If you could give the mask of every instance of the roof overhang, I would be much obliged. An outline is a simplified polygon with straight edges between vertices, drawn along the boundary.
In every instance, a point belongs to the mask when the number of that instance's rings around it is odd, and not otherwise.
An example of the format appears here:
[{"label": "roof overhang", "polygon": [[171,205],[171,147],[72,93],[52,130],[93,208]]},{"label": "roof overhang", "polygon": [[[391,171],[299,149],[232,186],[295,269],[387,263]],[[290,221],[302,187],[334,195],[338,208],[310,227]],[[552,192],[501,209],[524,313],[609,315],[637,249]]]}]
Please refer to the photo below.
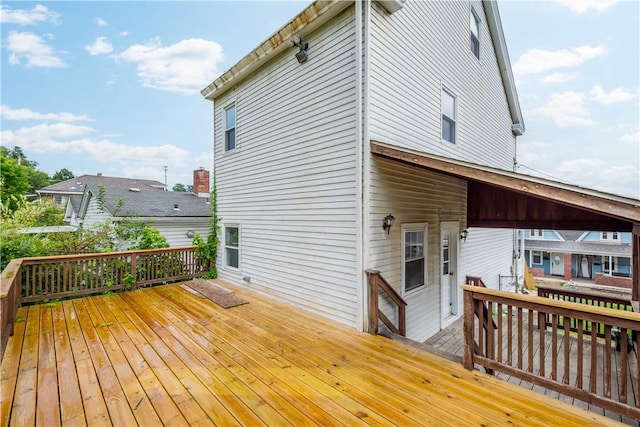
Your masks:
[{"label": "roof overhang", "polygon": [[512,119],[512,132],[516,135],[522,135],[525,131],[525,126],[519,102],[505,38],[496,0],[484,0],[483,4],[495,52],[508,103],[509,108]]},{"label": "roof overhang", "polygon": [[515,229],[524,228],[534,228],[574,230],[633,231],[633,224],[640,225],[640,200],[619,196],[590,189],[458,160],[451,159],[371,141],[371,152],[374,154],[467,180],[467,227],[505,228]]},{"label": "roof overhang", "polygon": [[212,101],[243,80],[276,55],[291,47],[288,41],[298,33],[304,39],[306,35],[315,30],[352,4],[354,1],[340,0],[320,0],[312,3],[293,19],[277,31],[228,70],[201,91],[204,98]]}]

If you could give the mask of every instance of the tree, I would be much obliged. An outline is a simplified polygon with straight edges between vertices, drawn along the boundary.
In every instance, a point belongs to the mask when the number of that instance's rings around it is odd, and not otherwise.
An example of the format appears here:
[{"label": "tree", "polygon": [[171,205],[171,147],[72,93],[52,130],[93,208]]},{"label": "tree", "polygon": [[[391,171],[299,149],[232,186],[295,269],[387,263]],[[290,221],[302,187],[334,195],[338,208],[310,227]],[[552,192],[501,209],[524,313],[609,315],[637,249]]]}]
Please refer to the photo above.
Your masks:
[{"label": "tree", "polygon": [[29,191],[30,187],[28,180],[27,168],[20,165],[15,159],[9,158],[4,156],[4,149],[1,156],[0,171],[0,202],[2,206],[2,216],[9,215],[25,202],[24,195]]},{"label": "tree", "polygon": [[187,191],[186,187],[182,184],[180,183],[178,183],[173,186],[172,191],[177,192],[185,192]]},{"label": "tree", "polygon": [[75,177],[74,173],[66,168],[63,168],[58,171],[57,171],[53,174],[52,179],[54,181],[59,182],[74,178]]},{"label": "tree", "polygon": [[186,192],[193,193],[193,185],[187,185],[186,188]]},{"label": "tree", "polygon": [[25,168],[27,172],[28,178],[29,188],[28,192],[32,193],[39,189],[50,185],[51,181],[49,176],[44,172],[37,170],[29,168]]}]

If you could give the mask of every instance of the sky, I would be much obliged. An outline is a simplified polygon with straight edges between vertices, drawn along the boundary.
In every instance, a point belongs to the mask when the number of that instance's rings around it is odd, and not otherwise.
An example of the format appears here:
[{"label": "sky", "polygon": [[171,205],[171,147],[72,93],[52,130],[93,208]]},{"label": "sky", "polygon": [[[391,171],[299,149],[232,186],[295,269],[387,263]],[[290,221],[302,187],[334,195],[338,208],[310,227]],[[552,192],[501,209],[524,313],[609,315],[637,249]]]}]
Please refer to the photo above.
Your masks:
[{"label": "sky", "polygon": [[[202,98],[200,91],[302,10],[309,1],[269,1],[131,2],[127,1],[19,2],[3,1],[0,7],[1,42],[0,133],[2,146],[20,146],[30,160],[38,161],[40,169],[50,174],[65,167],[77,175],[95,174],[165,181],[165,165],[169,189],[176,183],[192,184],[192,171],[201,167],[212,170],[212,104]],[[616,194],[640,198],[640,2],[609,0],[552,0],[546,1],[498,1],[501,17],[526,128],[525,134],[517,139],[518,171]]]}]

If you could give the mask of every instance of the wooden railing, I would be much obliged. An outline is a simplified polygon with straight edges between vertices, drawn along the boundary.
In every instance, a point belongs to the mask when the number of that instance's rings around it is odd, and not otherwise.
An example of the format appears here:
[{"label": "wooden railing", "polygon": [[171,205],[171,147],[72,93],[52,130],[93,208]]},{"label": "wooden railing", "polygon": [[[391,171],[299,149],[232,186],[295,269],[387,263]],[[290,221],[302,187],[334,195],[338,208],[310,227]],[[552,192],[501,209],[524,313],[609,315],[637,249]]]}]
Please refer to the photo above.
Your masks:
[{"label": "wooden railing", "polygon": [[[364,271],[368,275],[369,293],[369,333],[376,335],[378,332],[379,321],[381,320],[391,331],[402,336],[406,336],[406,308],[407,304],[401,296],[389,284],[381,275],[379,271],[369,269]],[[379,308],[379,296],[378,294],[380,290],[394,303],[398,310],[398,325],[397,328]]]},{"label": "wooden railing", "polygon": [[[640,390],[640,382],[637,374],[640,370],[640,361],[636,352],[639,342],[640,314],[626,311],[512,293],[466,285],[461,285],[464,292],[464,334],[465,338],[464,367],[471,370],[477,365],[494,370],[633,418],[640,419],[640,411],[634,399],[634,390]],[[617,352],[613,336],[616,332],[624,337],[629,333],[636,338],[632,345],[621,345]],[[484,311],[475,309],[479,303],[488,306],[488,314],[496,323],[497,329],[479,327],[485,323]],[[600,324],[604,329],[604,339],[590,331],[597,331]],[[573,321],[576,326],[576,333],[567,333]],[[547,316],[551,319],[550,330],[545,327]]]},{"label": "wooden railing", "polygon": [[[539,284],[537,287],[537,293],[539,297],[548,298],[555,300],[574,302],[591,306],[604,307],[618,310],[629,311],[633,311],[631,300],[631,293],[617,292],[607,292],[575,286],[566,286],[550,284]],[[572,318],[569,326],[571,331],[577,332],[577,320]],[[604,338],[605,329],[603,324],[599,324],[597,331],[598,336]],[[591,323],[585,326],[585,332],[591,332]],[[551,327],[551,320],[547,315],[546,322],[547,327]],[[558,328],[564,328],[563,324],[559,324]]]},{"label": "wooden railing", "polygon": [[3,353],[8,337],[12,334],[17,308],[23,303],[37,302],[60,298],[81,296],[125,289],[135,289],[142,286],[178,281],[201,276],[209,269],[196,254],[193,246],[146,250],[30,258],[12,260],[2,273],[0,285],[1,312],[0,310],[1,344],[0,353]]}]

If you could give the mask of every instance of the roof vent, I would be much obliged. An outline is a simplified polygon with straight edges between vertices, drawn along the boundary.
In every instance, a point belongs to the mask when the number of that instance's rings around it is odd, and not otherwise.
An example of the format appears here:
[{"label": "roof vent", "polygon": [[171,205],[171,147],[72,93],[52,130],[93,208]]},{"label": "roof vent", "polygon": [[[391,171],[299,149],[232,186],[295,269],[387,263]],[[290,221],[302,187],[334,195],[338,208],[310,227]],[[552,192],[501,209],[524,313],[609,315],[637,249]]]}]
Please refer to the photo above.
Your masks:
[{"label": "roof vent", "polygon": [[176,210],[180,210],[179,206],[178,204],[174,204],[174,208],[172,209]]},{"label": "roof vent", "polygon": [[129,191],[132,192],[140,192],[140,189],[138,188],[129,188]]}]

